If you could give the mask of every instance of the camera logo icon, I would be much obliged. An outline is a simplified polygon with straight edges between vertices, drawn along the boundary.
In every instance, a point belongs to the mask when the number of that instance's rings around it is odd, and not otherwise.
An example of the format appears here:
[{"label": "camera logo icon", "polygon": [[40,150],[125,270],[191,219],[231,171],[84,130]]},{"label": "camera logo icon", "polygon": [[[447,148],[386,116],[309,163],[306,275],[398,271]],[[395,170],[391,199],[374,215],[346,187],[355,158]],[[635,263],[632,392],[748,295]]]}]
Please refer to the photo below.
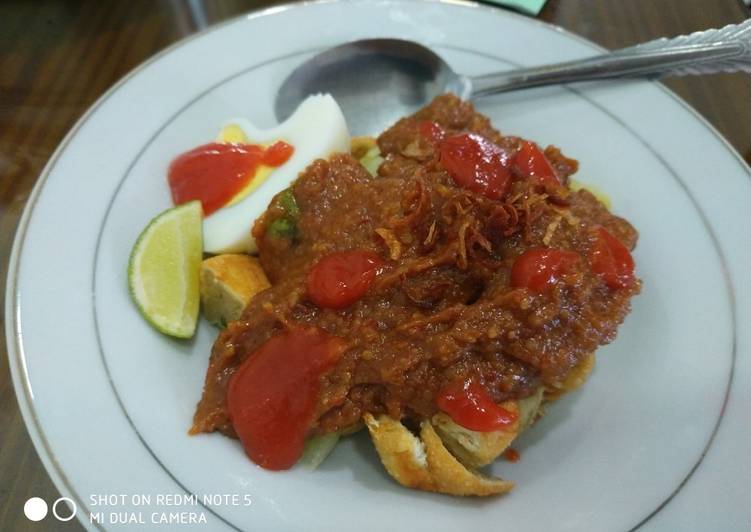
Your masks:
[{"label": "camera logo icon", "polygon": [[[67,497],[60,497],[52,504],[52,513],[58,521],[66,522],[71,520],[75,517],[77,509],[75,502],[71,499]],[[30,521],[37,522],[43,520],[47,515],[49,510],[48,505],[44,499],[37,497],[30,497],[24,505],[24,514]]]}]

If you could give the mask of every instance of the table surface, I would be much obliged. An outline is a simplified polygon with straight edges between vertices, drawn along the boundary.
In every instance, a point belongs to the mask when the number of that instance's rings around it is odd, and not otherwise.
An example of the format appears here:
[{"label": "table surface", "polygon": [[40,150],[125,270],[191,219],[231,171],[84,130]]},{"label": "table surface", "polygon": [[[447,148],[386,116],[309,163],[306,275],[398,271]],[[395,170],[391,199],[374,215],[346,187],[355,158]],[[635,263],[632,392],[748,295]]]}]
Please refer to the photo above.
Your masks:
[{"label": "table surface", "polygon": [[[39,173],[61,139],[88,107],[118,79],[154,53],[203,27],[185,6],[202,3],[177,0],[120,2],[113,1],[5,0],[0,5],[0,256],[8,258],[18,220]],[[617,48],[663,36],[670,36],[740,22],[751,15],[747,6],[736,0],[549,0],[538,18],[561,26],[609,48]],[[82,530],[76,521],[61,523],[49,518],[36,524],[25,519],[22,508],[27,499],[37,495],[50,503],[59,497],[33,448],[14,397],[4,342],[0,366],[0,530]],[[751,163],[751,75],[737,74],[697,78],[675,78],[665,84],[686,100],[723,134],[747,162]],[[256,0],[216,0],[203,2],[206,23],[212,24],[250,10],[276,3]],[[7,258],[0,262],[0,279],[7,276]]]}]

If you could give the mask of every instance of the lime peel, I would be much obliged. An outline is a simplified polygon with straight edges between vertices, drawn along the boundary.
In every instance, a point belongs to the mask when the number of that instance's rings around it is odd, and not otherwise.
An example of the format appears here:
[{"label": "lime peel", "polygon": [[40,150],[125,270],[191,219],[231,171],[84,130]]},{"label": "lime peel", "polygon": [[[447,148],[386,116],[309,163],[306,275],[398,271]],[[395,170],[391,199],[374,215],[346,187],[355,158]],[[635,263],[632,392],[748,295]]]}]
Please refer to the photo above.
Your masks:
[{"label": "lime peel", "polygon": [[193,201],[164,211],[152,220],[137,239],[130,256],[128,267],[128,280],[130,293],[140,312],[151,325],[164,334],[180,338],[189,338],[193,336],[196,327],[200,302],[199,273],[202,256],[202,209],[200,201]]}]

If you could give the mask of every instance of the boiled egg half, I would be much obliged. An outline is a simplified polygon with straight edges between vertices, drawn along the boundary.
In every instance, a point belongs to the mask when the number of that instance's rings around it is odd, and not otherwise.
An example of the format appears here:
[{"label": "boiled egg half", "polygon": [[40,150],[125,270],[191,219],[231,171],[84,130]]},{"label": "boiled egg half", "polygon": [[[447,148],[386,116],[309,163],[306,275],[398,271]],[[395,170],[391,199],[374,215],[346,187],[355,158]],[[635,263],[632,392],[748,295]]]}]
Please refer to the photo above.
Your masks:
[{"label": "boiled egg half", "polygon": [[[170,167],[169,181],[175,203],[181,203],[190,199],[201,199],[204,207],[203,235],[204,251],[212,254],[235,252],[256,253],[257,247],[251,233],[253,223],[266,209],[275,195],[288,187],[309,164],[319,158],[327,158],[334,153],[349,153],[350,138],[343,114],[335,100],[329,95],[315,95],[307,98],[287,120],[275,127],[263,131],[244,119],[231,120],[223,127],[214,143],[200,147],[177,158]],[[223,195],[219,197],[209,189],[216,187],[217,181],[222,181],[219,187]],[[188,193],[181,194],[180,184]],[[187,184],[199,192],[188,190]],[[245,167],[251,169],[242,176]],[[190,197],[200,193],[203,197]],[[202,182],[208,185],[201,190]],[[256,161],[249,166],[247,161]]]}]

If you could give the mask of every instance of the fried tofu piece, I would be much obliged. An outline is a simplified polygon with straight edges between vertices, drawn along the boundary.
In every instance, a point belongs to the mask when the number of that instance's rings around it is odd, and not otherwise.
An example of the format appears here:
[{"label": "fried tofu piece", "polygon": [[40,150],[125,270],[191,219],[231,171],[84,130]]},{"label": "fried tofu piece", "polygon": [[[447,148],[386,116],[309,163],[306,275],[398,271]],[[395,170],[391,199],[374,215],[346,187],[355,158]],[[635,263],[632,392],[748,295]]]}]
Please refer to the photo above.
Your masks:
[{"label": "fried tofu piece", "polygon": [[503,429],[490,432],[481,432],[468,429],[456,423],[446,414],[441,412],[432,417],[431,422],[446,446],[465,466],[472,468],[478,468],[491,463],[506,450],[517,436],[540,416],[544,389],[540,387],[532,396],[516,401],[507,401],[499,405],[503,408],[517,415],[517,420]]},{"label": "fried tofu piece", "polygon": [[543,402],[545,389],[541,385],[533,395],[519,400],[518,402],[519,408],[519,431],[522,431],[531,425],[544,414]]},{"label": "fried tofu piece", "polygon": [[396,481],[407,487],[453,495],[470,496],[485,496],[506,493],[514,487],[512,482],[482,475],[465,467],[446,448],[430,422],[425,421],[421,424],[420,439],[407,429],[401,422],[384,415],[376,417],[365,413],[364,420],[384,467]]},{"label": "fried tofu piece", "polygon": [[454,422],[446,413],[440,412],[431,419],[432,424],[449,450],[465,465],[472,468],[479,468],[492,462],[507,448],[520,432],[520,417],[518,401],[507,401],[499,405],[516,416],[516,420],[503,429],[487,432],[475,431],[464,427]]},{"label": "fried tofu piece", "polygon": [[231,321],[239,319],[244,309],[252,297],[271,286],[257,258],[242,254],[222,254],[207,259],[202,262],[200,272],[200,293],[204,316],[212,323],[218,326],[223,327]]},{"label": "fried tofu piece", "polygon": [[562,381],[546,387],[544,398],[545,401],[552,401],[556,400],[566,393],[573,391],[582,385],[589,377],[595,365],[595,353],[590,353],[587,357],[580,361],[566,376]]}]

